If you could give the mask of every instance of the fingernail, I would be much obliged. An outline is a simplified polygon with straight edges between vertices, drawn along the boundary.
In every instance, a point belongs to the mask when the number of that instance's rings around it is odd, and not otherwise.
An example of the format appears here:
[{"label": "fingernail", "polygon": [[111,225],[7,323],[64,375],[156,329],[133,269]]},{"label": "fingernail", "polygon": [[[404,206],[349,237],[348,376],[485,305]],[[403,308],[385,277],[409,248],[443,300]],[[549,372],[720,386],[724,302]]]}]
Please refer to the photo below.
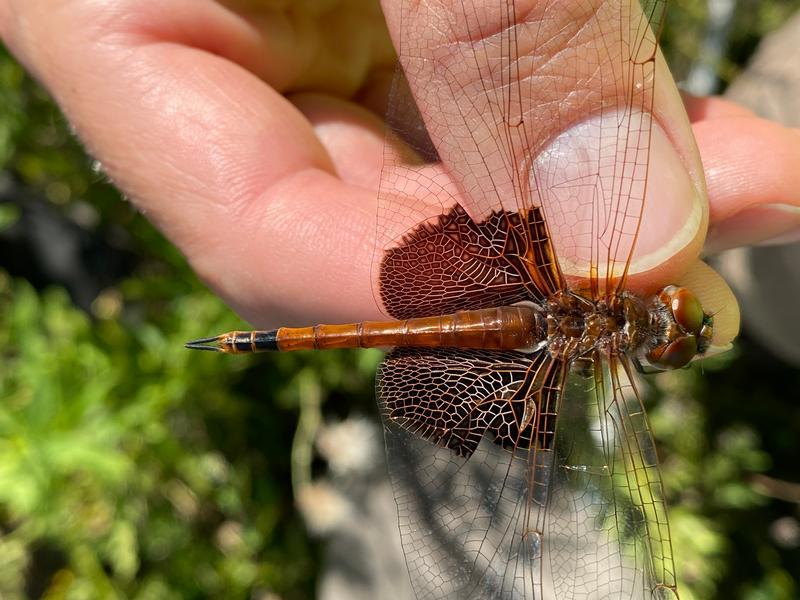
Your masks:
[{"label": "fingernail", "polygon": [[600,258],[601,277],[610,251],[615,262],[614,273],[621,272],[635,239],[636,246],[630,272],[647,271],[668,260],[704,233],[705,201],[676,150],[664,131],[655,121],[649,129],[651,115],[616,111],[582,121],[557,137],[538,158],[534,166],[551,234],[563,267],[570,274],[582,274],[594,256],[595,263]]}]

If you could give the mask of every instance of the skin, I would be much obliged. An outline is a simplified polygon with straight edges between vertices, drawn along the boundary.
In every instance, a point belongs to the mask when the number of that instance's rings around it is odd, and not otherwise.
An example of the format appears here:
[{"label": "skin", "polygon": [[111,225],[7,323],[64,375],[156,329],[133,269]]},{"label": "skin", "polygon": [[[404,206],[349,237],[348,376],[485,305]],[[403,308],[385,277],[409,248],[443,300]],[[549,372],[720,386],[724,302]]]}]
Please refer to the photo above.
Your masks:
[{"label": "skin", "polygon": [[[369,1],[324,15],[314,14],[336,1],[297,3],[291,13],[269,8],[269,2],[239,1],[226,6],[207,0],[0,0],[0,35],[9,49],[52,94],[91,154],[100,161],[109,177],[182,251],[198,274],[243,317],[258,327],[361,320],[379,317],[370,285],[376,203],[383,148],[382,123],[373,110],[386,94],[393,56],[382,18]],[[676,153],[696,193],[692,198],[703,217],[684,245],[648,271],[633,275],[634,285],[643,288],[693,269],[709,226],[708,244],[716,250],[795,235],[800,231],[800,135],[719,98],[680,98],[664,68],[658,71],[655,116],[668,141],[667,151]],[[383,2],[392,37],[401,36],[397,2]],[[420,5],[432,13],[420,19],[445,18],[452,7],[444,2]],[[658,224],[676,235],[686,229],[685,213]],[[713,284],[723,306],[736,306],[724,284]],[[741,221],[758,210],[757,226],[742,234]]]}]

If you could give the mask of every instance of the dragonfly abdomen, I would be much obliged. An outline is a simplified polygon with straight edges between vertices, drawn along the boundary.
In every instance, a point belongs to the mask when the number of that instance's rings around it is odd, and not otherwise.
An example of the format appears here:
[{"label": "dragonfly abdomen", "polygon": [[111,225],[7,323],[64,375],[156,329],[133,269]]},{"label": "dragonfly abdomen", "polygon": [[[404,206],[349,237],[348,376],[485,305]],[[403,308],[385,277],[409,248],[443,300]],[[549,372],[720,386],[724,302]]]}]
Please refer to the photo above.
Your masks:
[{"label": "dragonfly abdomen", "polygon": [[474,348],[512,350],[530,350],[546,337],[546,321],[540,310],[531,305],[513,305],[493,308],[459,311],[452,314],[387,321],[368,321],[357,323],[289,328],[285,327],[269,331],[232,332],[188,343],[189,348],[214,350],[228,353],[387,347],[400,346]]}]

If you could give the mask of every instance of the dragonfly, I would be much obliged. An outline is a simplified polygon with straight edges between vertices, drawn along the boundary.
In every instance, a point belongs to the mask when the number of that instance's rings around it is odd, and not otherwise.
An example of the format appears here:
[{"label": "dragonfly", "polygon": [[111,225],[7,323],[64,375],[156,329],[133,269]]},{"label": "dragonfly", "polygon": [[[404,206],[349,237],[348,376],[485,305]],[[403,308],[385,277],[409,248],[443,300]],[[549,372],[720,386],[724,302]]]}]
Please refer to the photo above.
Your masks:
[{"label": "dragonfly", "polygon": [[[460,0],[438,21],[420,3],[407,0],[397,12],[399,66],[389,98],[383,168],[380,180],[373,276],[374,296],[385,320],[226,333],[189,342],[186,347],[228,353],[365,348],[389,348],[375,383],[406,563],[417,598],[517,598],[552,599],[625,598],[676,599],[679,593],[665,498],[654,444],[641,397],[639,373],[680,368],[713,351],[715,321],[692,290],[669,282],[646,296],[629,288],[641,244],[644,213],[668,208],[647,206],[656,73],[665,1],[525,2],[518,0]],[[547,59],[555,46],[564,55],[558,71]],[[541,24],[554,21],[561,25],[546,36]],[[580,87],[592,77],[601,85]]]}]

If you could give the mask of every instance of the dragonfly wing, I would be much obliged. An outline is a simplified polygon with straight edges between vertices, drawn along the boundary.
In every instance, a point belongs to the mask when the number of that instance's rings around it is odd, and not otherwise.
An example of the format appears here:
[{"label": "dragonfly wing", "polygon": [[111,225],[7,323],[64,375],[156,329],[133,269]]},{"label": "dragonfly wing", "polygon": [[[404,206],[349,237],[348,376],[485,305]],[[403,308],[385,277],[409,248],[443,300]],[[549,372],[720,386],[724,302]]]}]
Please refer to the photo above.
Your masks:
[{"label": "dragonfly wing", "polygon": [[528,523],[542,520],[552,462],[552,435],[563,369],[545,353],[535,355],[507,352],[398,348],[391,352],[379,371],[377,389],[386,431],[387,457],[398,509],[403,548],[414,589],[419,599],[450,598],[543,598],[541,537],[525,534]]},{"label": "dragonfly wing", "polygon": [[385,426],[389,468],[398,508],[403,549],[417,598],[543,598],[541,536],[530,530],[530,523],[542,522],[552,459],[551,445],[564,366],[545,353],[530,355],[514,352],[447,349],[396,348],[389,354],[378,375],[378,395]]},{"label": "dragonfly wing", "polygon": [[556,461],[547,509],[547,570],[553,583],[554,599],[594,598],[657,599],[677,599],[675,573],[666,508],[655,448],[641,400],[629,367],[624,358],[596,356],[575,364],[566,382],[555,434]]},{"label": "dragonfly wing", "polygon": [[[517,214],[523,219],[542,221],[557,260],[537,259],[536,238],[523,228],[530,247],[518,245],[536,280],[536,270],[548,269],[549,277],[537,277],[559,290],[565,277],[570,286],[596,299],[624,284],[643,225],[650,245],[670,242],[658,237],[661,212],[667,207],[651,206],[645,212],[652,132],[654,87],[657,69],[664,69],[657,46],[666,0],[635,2],[578,2],[510,0],[460,0],[450,3],[423,3],[407,0],[387,13],[398,36],[399,65],[387,108],[388,126],[378,200],[378,219],[373,278],[376,300],[390,315],[399,305],[411,310],[425,285],[443,281],[468,299],[472,292],[466,277],[453,284],[448,276],[459,267],[460,256],[428,246],[437,256],[406,293],[386,284],[410,279],[384,276],[384,257],[406,242],[410,231],[439,224],[441,218],[458,209],[476,223],[488,222],[495,215]],[[478,277],[478,288],[493,278]]]},{"label": "dragonfly wing", "polygon": [[450,313],[464,309],[476,309],[506,305],[525,300],[541,300],[561,287],[560,276],[555,268],[555,259],[540,210],[533,208],[524,219],[518,214],[494,213],[484,221],[474,221],[460,205],[455,205],[448,212],[429,222],[422,223],[405,235],[401,243],[385,251],[379,271],[381,305],[392,317],[400,319]]},{"label": "dragonfly wing", "polygon": [[417,598],[576,600],[617,598],[631,600],[676,600],[677,594],[669,530],[655,449],[639,396],[623,360],[597,356],[574,365],[566,376],[565,366],[548,355],[450,349],[399,348],[392,351],[378,373],[378,395],[385,426],[388,462],[398,509],[403,549]]}]

